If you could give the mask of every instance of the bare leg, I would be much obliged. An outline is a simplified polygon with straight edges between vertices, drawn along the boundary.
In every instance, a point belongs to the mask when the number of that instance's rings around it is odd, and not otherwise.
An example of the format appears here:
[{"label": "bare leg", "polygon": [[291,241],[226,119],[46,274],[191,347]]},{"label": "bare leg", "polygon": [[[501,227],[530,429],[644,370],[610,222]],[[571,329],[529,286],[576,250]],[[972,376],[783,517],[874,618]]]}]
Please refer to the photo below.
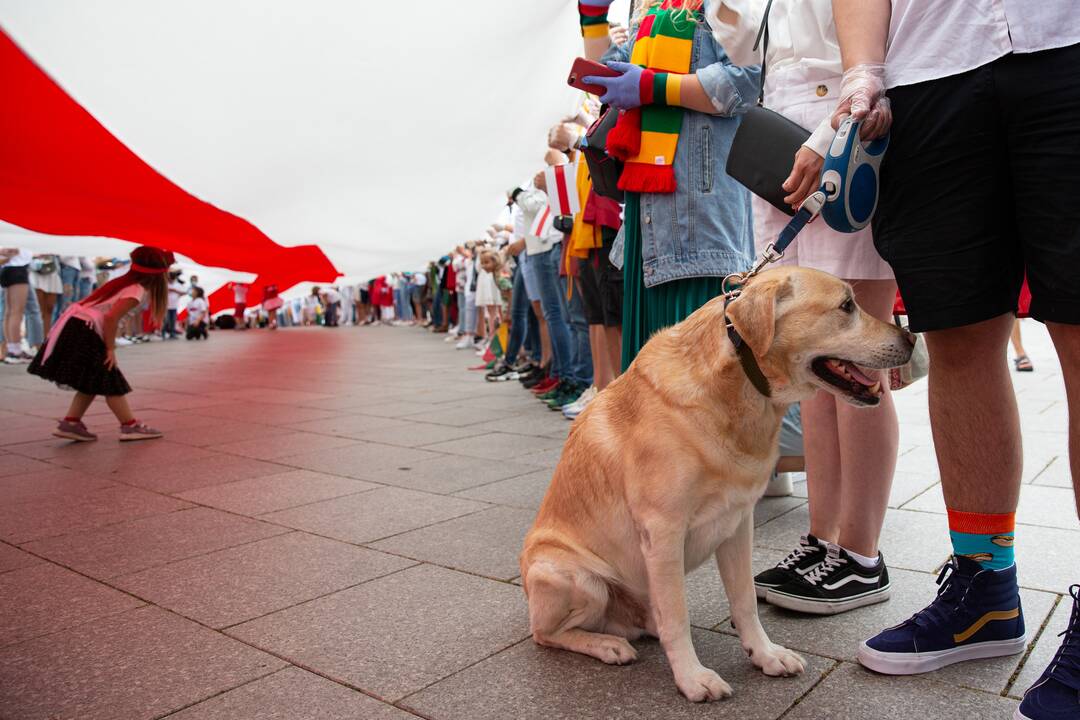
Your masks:
[{"label": "bare leg", "polygon": [[942,480],[942,486],[947,507],[970,512],[997,514],[1014,513],[1018,501],[1022,463],[1022,452],[1019,419],[1015,396],[1006,364],[1001,362],[1001,354],[1011,330],[1013,318],[1010,313],[993,319],[958,328],[926,333],[931,368],[929,376],[929,407],[935,447]]},{"label": "bare leg", "polygon": [[1060,360],[1066,387],[1066,394],[1069,412],[1069,450],[1070,466],[1074,491],[1074,500],[1080,517],[1080,326],[1057,323],[1046,323]]},{"label": "bare leg", "polygon": [[55,307],[55,303],[56,295],[36,289],[37,298],[38,298],[43,327],[43,334],[47,337],[51,329],[53,312]]},{"label": "bare leg", "polygon": [[106,402],[109,408],[117,418],[121,424],[126,424],[135,419],[125,395],[116,395],[114,396],[105,396]]},{"label": "bare leg", "polygon": [[621,358],[622,336],[621,326],[613,327],[604,327],[605,332],[611,373],[613,379],[618,377],[621,371]]},{"label": "bare leg", "polygon": [[730,605],[731,621],[739,635],[742,646],[754,665],[770,676],[789,676],[803,672],[805,665],[801,657],[789,650],[770,641],[759,620],[751,560],[752,552],[753,512],[747,512],[734,534],[718,547],[715,554],[717,564]]},{"label": "bare leg", "polygon": [[1022,344],[1021,329],[1021,324],[1018,317],[1014,322],[1011,333],[1010,340],[1016,357],[1024,356],[1027,354]]},{"label": "bare leg", "polygon": [[22,338],[21,326],[26,306],[27,297],[30,289],[29,284],[19,284],[8,287],[5,304],[4,331],[5,341],[10,345],[20,344]]},{"label": "bare leg", "polygon": [[550,339],[546,322],[545,323],[540,301],[532,301],[532,305],[538,325],[542,349],[541,362],[541,367],[549,367],[552,361],[552,352]]},{"label": "bare leg", "polygon": [[603,325],[589,325],[590,348],[594,372],[594,384],[598,390],[603,390],[613,379],[609,362],[610,358],[606,344],[606,336]]},{"label": "bare leg", "polygon": [[820,539],[832,542],[839,542],[840,507],[841,475],[839,434],[837,427],[837,401],[831,394],[819,390],[813,397],[801,403],[810,521],[810,532]]},{"label": "bare leg", "polygon": [[[880,404],[873,408],[857,408],[842,402],[836,404],[840,465],[839,545],[863,555],[874,558],[879,550],[877,544],[887,507],[898,454],[899,428],[894,402],[887,382],[883,382],[884,390]],[[856,303],[869,314],[886,322],[891,321],[896,289],[894,281],[854,281]]]},{"label": "bare leg", "polygon": [[71,417],[81,419],[84,415],[94,400],[96,396],[82,393],[76,392],[72,399],[67,412],[67,417]]},{"label": "bare leg", "polygon": [[778,461],[775,470],[778,473],[800,472],[804,471],[806,465],[804,456],[781,456]]}]

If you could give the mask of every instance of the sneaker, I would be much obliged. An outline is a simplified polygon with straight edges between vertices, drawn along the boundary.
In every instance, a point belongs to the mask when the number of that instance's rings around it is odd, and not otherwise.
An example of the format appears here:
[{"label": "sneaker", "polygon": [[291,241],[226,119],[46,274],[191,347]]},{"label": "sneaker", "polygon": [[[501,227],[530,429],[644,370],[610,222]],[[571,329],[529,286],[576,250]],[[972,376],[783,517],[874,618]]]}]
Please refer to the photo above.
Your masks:
[{"label": "sneaker", "polygon": [[118,346],[128,346],[133,344],[133,341],[125,337],[115,337],[115,344]]},{"label": "sneaker", "polygon": [[163,433],[140,422],[137,422],[133,425],[121,425],[119,441],[134,441],[151,439],[155,439],[163,437]]},{"label": "sneaker", "polygon": [[86,442],[95,441],[99,438],[87,429],[86,425],[81,421],[70,421],[61,419],[58,423],[57,429],[53,431],[53,436],[80,442]]},{"label": "sneaker", "polygon": [[568,382],[556,389],[555,394],[545,402],[552,411],[561,411],[562,408],[568,406],[577,400],[583,393],[585,388],[575,383]]},{"label": "sneaker", "polygon": [[546,401],[553,397],[561,388],[563,381],[553,377],[549,377],[547,381],[538,385],[530,391],[542,401]]},{"label": "sneaker", "polygon": [[764,600],[768,591],[781,586],[792,580],[800,578],[817,566],[824,559],[826,552],[825,544],[811,534],[801,535],[800,544],[775,566],[758,574],[754,579],[757,597]]},{"label": "sneaker", "polygon": [[937,596],[928,606],[897,626],[885,630],[860,645],[857,654],[859,662],[872,670],[886,674],[916,674],[935,670],[960,661],[1010,655],[1023,652],[1026,647],[1025,627],[1018,589],[1015,565],[1001,570],[983,569],[978,563],[967,558],[954,556],[942,569],[937,581],[940,586]]},{"label": "sneaker", "polygon": [[849,556],[843,548],[828,542],[826,554],[819,564],[803,575],[768,591],[765,599],[770,604],[787,609],[811,614],[830,615],[889,600],[890,592],[890,582],[886,566],[880,552],[875,566],[868,569]]},{"label": "sneaker", "polygon": [[455,345],[455,349],[459,350],[463,350],[472,347],[472,340],[467,336],[465,336]]},{"label": "sneaker", "polygon": [[562,408],[561,407],[564,417],[571,420],[577,417],[598,393],[595,385],[592,385],[582,393],[576,401]]},{"label": "sneaker", "polygon": [[1027,691],[1014,716],[1014,720],[1063,720],[1080,718],[1080,585],[1072,585],[1069,590],[1073,600],[1072,614],[1067,628],[1061,635],[1064,639],[1054,658],[1038,680]]},{"label": "sneaker", "polygon": [[768,484],[764,493],[764,497],[783,497],[792,495],[793,491],[793,485],[791,473],[779,473],[774,471],[770,477]]},{"label": "sneaker", "polygon": [[521,378],[521,382],[524,388],[532,390],[535,386],[548,380],[548,371],[543,368],[539,368],[535,372]]},{"label": "sneaker", "polygon": [[499,382],[516,379],[519,374],[515,372],[503,361],[498,361],[490,373],[485,376],[485,380],[489,382]]},{"label": "sneaker", "polygon": [[24,364],[28,362],[23,356],[22,353],[15,353],[7,352],[2,362],[9,365],[20,364]]}]

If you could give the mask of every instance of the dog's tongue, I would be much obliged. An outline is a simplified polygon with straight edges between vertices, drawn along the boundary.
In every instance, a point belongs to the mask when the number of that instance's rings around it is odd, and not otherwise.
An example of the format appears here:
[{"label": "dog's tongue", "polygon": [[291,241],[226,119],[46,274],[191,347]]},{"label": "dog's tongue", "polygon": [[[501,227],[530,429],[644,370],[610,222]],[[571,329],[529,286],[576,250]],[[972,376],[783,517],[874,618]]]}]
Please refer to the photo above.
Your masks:
[{"label": "dog's tongue", "polygon": [[871,386],[880,381],[877,379],[871,378],[853,363],[845,363],[846,370],[857,380],[861,383],[867,386]]}]

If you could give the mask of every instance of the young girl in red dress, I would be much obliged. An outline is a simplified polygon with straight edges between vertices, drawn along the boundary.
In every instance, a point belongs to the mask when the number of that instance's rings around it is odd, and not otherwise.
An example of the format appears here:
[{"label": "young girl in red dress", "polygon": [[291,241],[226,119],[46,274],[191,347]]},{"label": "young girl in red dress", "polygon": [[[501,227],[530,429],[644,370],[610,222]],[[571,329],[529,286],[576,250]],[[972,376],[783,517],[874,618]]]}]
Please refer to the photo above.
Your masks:
[{"label": "young girl in red dress", "polygon": [[103,395],[109,408],[120,422],[120,441],[160,438],[162,433],[138,421],[132,413],[126,397],[131,387],[117,366],[115,347],[118,324],[124,316],[148,297],[155,324],[160,325],[167,309],[168,289],[166,274],[174,259],[172,252],[141,245],[131,253],[132,263],[127,273],[110,281],[86,298],[70,306],[59,319],[28,368],[29,372],[76,392],[66,415],[52,435],[78,441],[92,441],[98,439],[81,420],[97,395]]}]

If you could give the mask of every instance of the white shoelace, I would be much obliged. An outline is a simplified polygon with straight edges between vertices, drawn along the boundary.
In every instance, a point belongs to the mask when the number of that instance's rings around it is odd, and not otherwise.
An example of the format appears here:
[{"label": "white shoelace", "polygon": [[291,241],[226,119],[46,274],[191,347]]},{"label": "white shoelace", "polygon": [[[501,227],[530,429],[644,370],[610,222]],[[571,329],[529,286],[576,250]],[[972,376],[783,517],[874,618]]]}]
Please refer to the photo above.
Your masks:
[{"label": "white shoelace", "polygon": [[830,552],[823,561],[803,577],[809,584],[814,585],[826,578],[835,570],[847,564],[848,560]]},{"label": "white shoelace", "polygon": [[789,569],[804,557],[812,553],[817,548],[805,543],[801,543],[786,557],[778,563],[778,567],[785,569]]}]

